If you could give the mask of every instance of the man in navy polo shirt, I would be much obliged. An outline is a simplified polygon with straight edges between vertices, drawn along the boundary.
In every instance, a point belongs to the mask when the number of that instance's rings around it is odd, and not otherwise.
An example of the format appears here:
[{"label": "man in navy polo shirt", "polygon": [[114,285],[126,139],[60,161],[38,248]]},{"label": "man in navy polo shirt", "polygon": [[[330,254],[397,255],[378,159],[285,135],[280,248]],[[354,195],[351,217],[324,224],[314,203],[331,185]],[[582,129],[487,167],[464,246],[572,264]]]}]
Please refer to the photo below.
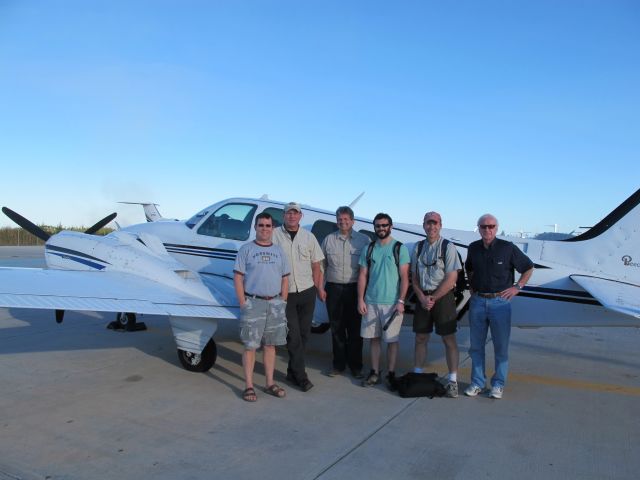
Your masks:
[{"label": "man in navy polo shirt", "polygon": [[[471,293],[469,315],[470,337],[470,354],[472,361],[472,370],[471,383],[465,391],[465,395],[472,397],[476,396],[485,389],[485,347],[488,329],[490,329],[494,349],[495,363],[495,372],[491,380],[490,398],[498,399],[502,398],[508,370],[508,352],[511,324],[511,300],[527,283],[533,272],[533,263],[520,249],[511,242],[495,238],[499,223],[492,214],[485,214],[479,218],[477,225],[482,239],[469,244],[465,265],[468,275]],[[514,284],[514,268],[522,275]]]}]

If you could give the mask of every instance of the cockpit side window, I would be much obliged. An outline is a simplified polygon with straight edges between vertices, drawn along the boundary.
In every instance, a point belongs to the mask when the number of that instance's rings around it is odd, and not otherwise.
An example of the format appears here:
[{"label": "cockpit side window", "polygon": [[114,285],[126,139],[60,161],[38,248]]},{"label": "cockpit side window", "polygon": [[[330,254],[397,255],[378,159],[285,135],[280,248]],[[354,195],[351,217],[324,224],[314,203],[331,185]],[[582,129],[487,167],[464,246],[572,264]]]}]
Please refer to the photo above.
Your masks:
[{"label": "cockpit side window", "polygon": [[211,215],[205,221],[198,229],[197,234],[242,241],[249,239],[251,230],[253,217],[257,206],[253,204],[234,204],[223,205]]},{"label": "cockpit side window", "polygon": [[274,228],[281,226],[283,223],[283,219],[284,213],[282,208],[278,208],[271,207],[264,209],[263,213],[267,213],[271,215],[273,219],[273,224]]},{"label": "cockpit side window", "polygon": [[335,231],[338,230],[336,223],[323,220],[318,220],[313,224],[312,228],[312,232],[316,237],[319,243],[321,244],[326,236]]}]

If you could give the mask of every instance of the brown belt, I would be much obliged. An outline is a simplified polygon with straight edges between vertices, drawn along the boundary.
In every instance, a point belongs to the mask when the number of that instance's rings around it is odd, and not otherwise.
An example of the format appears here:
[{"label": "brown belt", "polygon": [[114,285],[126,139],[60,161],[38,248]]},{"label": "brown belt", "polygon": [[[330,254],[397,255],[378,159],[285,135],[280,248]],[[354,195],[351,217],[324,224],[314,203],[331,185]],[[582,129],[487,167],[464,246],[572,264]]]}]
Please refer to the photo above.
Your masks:
[{"label": "brown belt", "polygon": [[479,292],[475,294],[483,298],[495,298],[500,297],[500,293],[479,293]]}]

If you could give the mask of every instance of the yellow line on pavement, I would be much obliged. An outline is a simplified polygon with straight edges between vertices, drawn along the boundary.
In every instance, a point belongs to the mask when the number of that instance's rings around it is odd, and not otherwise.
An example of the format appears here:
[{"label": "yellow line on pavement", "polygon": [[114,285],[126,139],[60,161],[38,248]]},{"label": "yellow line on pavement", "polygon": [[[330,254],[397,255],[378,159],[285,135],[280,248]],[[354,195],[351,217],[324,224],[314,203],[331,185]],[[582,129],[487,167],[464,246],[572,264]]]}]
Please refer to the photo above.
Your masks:
[{"label": "yellow line on pavement", "polygon": [[[620,394],[634,396],[640,396],[640,387],[591,382],[573,379],[526,374],[519,374],[510,372],[508,376],[508,381],[513,382],[528,383],[580,390]],[[425,371],[433,371],[446,372],[447,368],[445,364],[430,364]],[[464,376],[458,380],[468,381],[470,373],[470,368],[459,368],[459,373]],[[488,371],[489,376],[493,373]]]},{"label": "yellow line on pavement", "polygon": [[587,390],[595,392],[599,392],[614,393],[635,396],[640,396],[640,387],[624,386],[618,385],[583,381],[579,380],[544,376],[510,373],[509,380],[518,382],[531,383],[568,388],[578,390]]}]

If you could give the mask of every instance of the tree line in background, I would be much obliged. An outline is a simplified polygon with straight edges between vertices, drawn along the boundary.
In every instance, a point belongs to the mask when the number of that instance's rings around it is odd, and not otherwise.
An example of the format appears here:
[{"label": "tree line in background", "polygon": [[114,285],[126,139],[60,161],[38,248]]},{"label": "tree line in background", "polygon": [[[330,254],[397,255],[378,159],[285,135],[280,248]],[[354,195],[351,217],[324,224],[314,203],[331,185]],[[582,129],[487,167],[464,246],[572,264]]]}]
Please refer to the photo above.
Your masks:
[{"label": "tree line in background", "polygon": [[[43,241],[21,228],[17,227],[0,227],[0,246],[25,246],[44,245]],[[86,230],[86,227],[64,227],[60,225],[54,227],[54,226],[39,225],[44,231],[52,235],[64,230],[83,232]],[[113,231],[113,229],[107,228],[103,228],[97,232],[97,235],[105,235]]]}]

